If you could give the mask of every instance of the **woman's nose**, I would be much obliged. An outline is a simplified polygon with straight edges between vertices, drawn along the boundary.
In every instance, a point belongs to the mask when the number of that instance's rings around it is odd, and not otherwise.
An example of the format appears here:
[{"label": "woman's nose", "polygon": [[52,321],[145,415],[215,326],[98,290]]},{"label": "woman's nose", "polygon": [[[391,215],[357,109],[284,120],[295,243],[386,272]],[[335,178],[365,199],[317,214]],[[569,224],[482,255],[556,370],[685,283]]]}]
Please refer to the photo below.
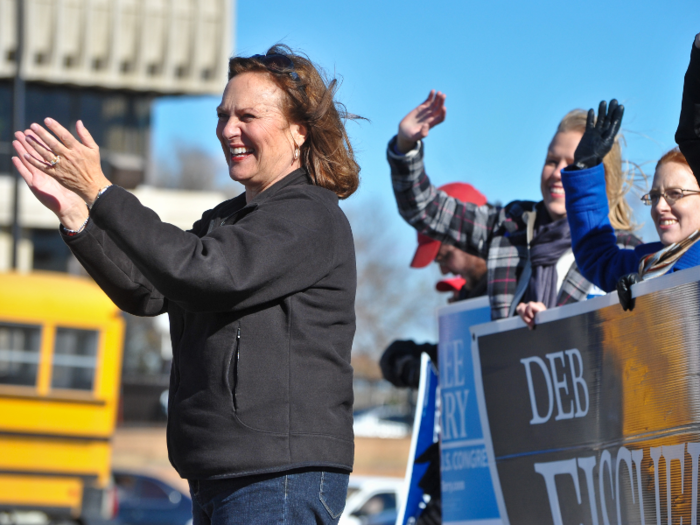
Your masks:
[{"label": "woman's nose", "polygon": [[665,211],[670,210],[670,206],[663,195],[660,195],[656,203],[653,207],[657,212],[660,211]]},{"label": "woman's nose", "polygon": [[556,170],[555,171],[555,176],[561,179],[561,170],[565,168],[569,165],[568,164],[565,160],[562,159],[557,166]]},{"label": "woman's nose", "polygon": [[236,137],[240,135],[240,129],[235,120],[231,118],[226,123],[222,131],[222,135],[225,139],[229,141]]}]

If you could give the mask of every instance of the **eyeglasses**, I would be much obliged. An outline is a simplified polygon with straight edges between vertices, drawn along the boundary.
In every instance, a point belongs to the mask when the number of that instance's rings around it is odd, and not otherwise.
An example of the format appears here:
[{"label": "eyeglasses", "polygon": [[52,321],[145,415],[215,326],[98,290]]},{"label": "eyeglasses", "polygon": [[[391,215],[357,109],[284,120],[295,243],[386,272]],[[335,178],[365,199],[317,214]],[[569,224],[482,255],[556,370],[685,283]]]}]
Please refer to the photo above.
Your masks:
[{"label": "eyeglasses", "polygon": [[288,74],[294,81],[298,81],[300,77],[295,70],[293,61],[286,55],[275,53],[263,55],[258,54],[249,57],[260,62],[269,70],[276,73]]},{"label": "eyeglasses", "polygon": [[662,196],[663,196],[668,205],[672,206],[680,199],[686,196],[700,193],[700,190],[694,190],[678,188],[669,188],[664,191],[653,190],[642,196],[641,200],[646,205],[656,205]]}]

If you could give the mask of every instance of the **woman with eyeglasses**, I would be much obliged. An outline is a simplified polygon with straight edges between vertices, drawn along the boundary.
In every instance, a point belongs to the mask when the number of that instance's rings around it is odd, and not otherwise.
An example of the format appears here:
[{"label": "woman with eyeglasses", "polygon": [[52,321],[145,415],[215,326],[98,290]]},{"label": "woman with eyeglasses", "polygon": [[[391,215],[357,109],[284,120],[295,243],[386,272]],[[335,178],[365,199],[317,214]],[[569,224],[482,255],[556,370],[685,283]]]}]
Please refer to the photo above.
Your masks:
[{"label": "woman with eyeglasses", "polygon": [[668,152],[657,162],[651,190],[641,198],[645,204],[651,206],[651,216],[661,241],[641,245],[632,250],[621,249],[617,246],[608,216],[605,180],[601,160],[613,141],[623,112],[620,106],[613,110],[613,100],[609,114],[600,111],[596,122],[591,109],[586,131],[575,153],[573,164],[561,172],[566,196],[567,217],[571,228],[573,250],[581,272],[586,278],[607,292],[618,289],[623,309],[630,309],[634,307],[630,292],[631,285],[640,280],[700,265],[700,244],[695,243],[700,237],[700,187],[684,155],[677,148]]},{"label": "woman with eyeglasses", "polygon": [[[561,120],[549,145],[540,178],[541,201],[515,201],[503,206],[478,206],[457,200],[434,187],[427,176],[424,164],[425,142],[430,130],[445,120],[445,94],[432,90],[427,99],[404,117],[399,125],[398,134],[389,142],[387,153],[395,195],[401,216],[419,232],[487,260],[487,286],[492,319],[499,319],[518,314],[532,329],[537,313],[546,309],[583,300],[600,292],[582,276],[574,260],[568,223],[566,219],[565,194],[559,171],[573,161],[573,155],[585,131],[586,112],[574,109]],[[633,228],[630,209],[624,198],[624,177],[619,144],[614,142],[605,158],[604,178],[609,182],[610,219],[615,225],[618,243],[624,248],[636,246],[642,242],[630,233]]]},{"label": "woman with eyeglasses", "polygon": [[345,505],[349,472],[353,464],[353,396],[350,354],[355,328],[354,304],[356,281],[354,246],[350,226],[337,202],[357,190],[359,170],[342,119],[352,118],[334,98],[338,81],[324,79],[310,60],[279,44],[263,55],[230,59],[229,79],[219,106],[216,133],[226,159],[230,177],[244,186],[246,192],[205,212],[188,232],[165,223],[128,192],[110,183],[101,170],[99,148],[79,120],[76,139],[56,121],[45,119],[46,129],[34,123],[28,131],[16,134],[14,164],[38,199],[59,217],[62,237],[81,263],[116,304],[129,313],[142,316],[169,315],[173,351],[167,433],[169,459],[180,475],[189,481],[193,502],[194,524],[336,523]]}]

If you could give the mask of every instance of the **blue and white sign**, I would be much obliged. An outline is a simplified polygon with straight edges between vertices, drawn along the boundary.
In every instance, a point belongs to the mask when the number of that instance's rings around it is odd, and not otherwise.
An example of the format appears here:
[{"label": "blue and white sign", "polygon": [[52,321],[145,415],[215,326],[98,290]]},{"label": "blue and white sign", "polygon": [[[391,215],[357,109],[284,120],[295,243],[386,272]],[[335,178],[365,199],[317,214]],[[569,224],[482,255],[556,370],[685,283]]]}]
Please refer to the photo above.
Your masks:
[{"label": "blue and white sign", "polygon": [[457,303],[439,309],[439,380],[441,404],[441,464],[442,516],[444,525],[502,525],[488,461],[484,433],[482,429],[476,392],[473,362],[471,352],[471,339],[470,326],[490,322],[490,310],[487,296]]}]

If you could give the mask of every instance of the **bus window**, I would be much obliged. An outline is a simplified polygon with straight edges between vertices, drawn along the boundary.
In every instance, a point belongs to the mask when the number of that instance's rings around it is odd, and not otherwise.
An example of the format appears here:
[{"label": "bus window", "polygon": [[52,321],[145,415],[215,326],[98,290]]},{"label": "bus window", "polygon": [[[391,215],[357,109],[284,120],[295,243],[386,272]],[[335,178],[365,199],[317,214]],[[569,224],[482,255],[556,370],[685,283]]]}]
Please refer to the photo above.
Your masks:
[{"label": "bus window", "polygon": [[41,328],[36,326],[0,323],[0,384],[9,385],[36,386],[36,382],[40,355]]},{"label": "bus window", "polygon": [[55,389],[92,390],[95,376],[98,336],[98,331],[63,328],[57,327],[56,331],[51,387]]}]

